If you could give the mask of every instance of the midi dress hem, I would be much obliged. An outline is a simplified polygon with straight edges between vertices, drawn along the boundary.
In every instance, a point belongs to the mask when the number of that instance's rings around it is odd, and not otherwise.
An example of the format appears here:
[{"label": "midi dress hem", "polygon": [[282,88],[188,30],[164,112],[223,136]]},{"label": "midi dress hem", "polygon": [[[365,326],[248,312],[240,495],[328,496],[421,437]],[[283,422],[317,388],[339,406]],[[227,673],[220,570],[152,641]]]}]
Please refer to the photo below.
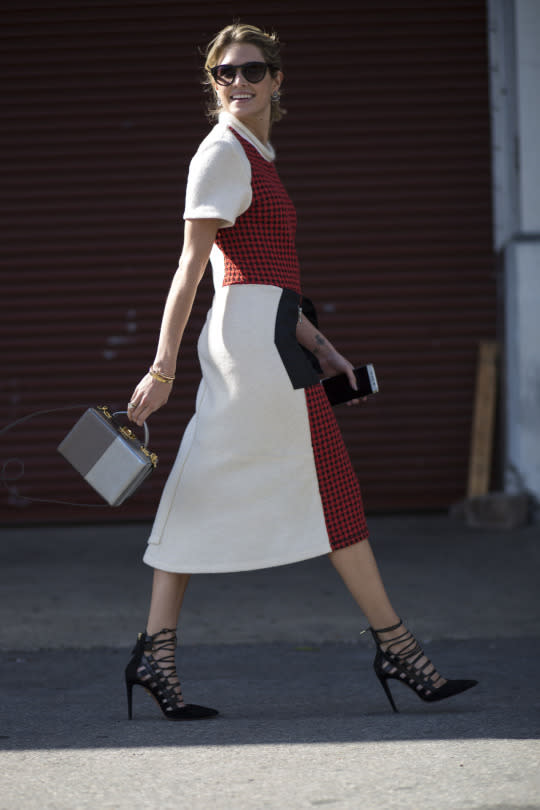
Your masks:
[{"label": "midi dress hem", "polygon": [[290,559],[284,559],[281,557],[277,560],[270,559],[266,560],[259,559],[251,561],[245,561],[234,564],[231,568],[227,565],[215,565],[210,569],[203,567],[190,566],[190,570],[178,570],[177,566],[167,564],[160,560],[158,556],[154,563],[152,559],[153,555],[149,550],[144,554],[143,562],[153,568],[172,573],[195,574],[229,573],[258,570],[268,568],[273,568],[286,565],[289,565],[318,557],[331,553],[332,549],[328,547],[326,549],[316,550],[312,547],[304,551],[297,548],[294,549],[294,556]]}]

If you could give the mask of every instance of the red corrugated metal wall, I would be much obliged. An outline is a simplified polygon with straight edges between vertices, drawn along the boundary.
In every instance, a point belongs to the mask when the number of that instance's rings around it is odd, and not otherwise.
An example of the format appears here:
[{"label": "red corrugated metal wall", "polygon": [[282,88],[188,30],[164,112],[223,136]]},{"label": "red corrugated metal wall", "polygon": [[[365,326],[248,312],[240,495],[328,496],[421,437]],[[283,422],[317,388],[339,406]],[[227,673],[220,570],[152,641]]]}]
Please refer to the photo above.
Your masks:
[{"label": "red corrugated metal wall", "polygon": [[[418,2],[411,8],[389,2],[361,5],[349,2],[309,11],[269,3],[263,11],[249,3],[107,2],[22,2],[3,15],[4,124],[2,128],[3,356],[0,389],[1,424],[36,410],[72,403],[124,405],[135,383],[152,360],[162,304],[182,245],[181,215],[188,160],[207,129],[199,83],[201,60],[197,49],[234,16],[278,30],[285,44],[285,104],[290,114],[273,132],[280,172],[299,210],[298,242],[305,292],[317,301],[323,330],[351,360],[375,362],[382,393],[360,409],[342,409],[339,417],[360,478],[368,510],[443,508],[463,495],[466,478],[477,342],[495,332],[495,282],[491,242],[490,159],[485,2]],[[2,437],[2,462],[11,478],[25,473],[0,496],[0,517],[5,521],[150,518],[190,413],[199,376],[194,344],[210,299],[209,277],[203,282],[181,356],[179,380],[169,406],[151,419],[152,447],[160,456],[160,469],[129,503],[118,509],[82,509],[26,501],[24,497],[99,502],[56,453],[57,444],[79,413],[40,416]]]}]

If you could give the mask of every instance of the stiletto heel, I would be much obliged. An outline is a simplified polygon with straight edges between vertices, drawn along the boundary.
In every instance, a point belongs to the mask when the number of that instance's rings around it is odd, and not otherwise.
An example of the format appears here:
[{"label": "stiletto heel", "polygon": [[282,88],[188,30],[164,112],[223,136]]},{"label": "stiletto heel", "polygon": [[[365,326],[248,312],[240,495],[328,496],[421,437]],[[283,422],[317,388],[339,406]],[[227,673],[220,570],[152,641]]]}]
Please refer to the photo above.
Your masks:
[{"label": "stiletto heel", "polygon": [[125,672],[128,709],[128,719],[132,720],[132,694],[134,685],[140,685],[154,698],[166,718],[170,720],[191,720],[211,718],[218,715],[218,710],[193,704],[184,704],[175,664],[176,630],[164,629],[153,635],[140,633]]},{"label": "stiletto heel", "polygon": [[[376,644],[377,650],[373,666],[376,674],[394,711],[398,712],[388,683],[388,679],[396,679],[414,691],[419,698],[427,702],[436,702],[461,693],[477,685],[478,680],[446,680],[441,677],[412,634],[405,628],[401,619],[396,625],[378,630],[370,629]],[[397,632],[401,626],[404,631],[387,639],[381,639],[379,635]]]},{"label": "stiletto heel", "polygon": [[376,672],[378,678],[382,686],[389,701],[394,712],[398,713],[398,710],[396,706],[389,686],[387,681],[388,681],[387,677]]},{"label": "stiletto heel", "polygon": [[127,692],[128,714],[128,719],[131,720],[132,718],[132,700],[133,682],[128,680],[126,673],[126,688]]}]

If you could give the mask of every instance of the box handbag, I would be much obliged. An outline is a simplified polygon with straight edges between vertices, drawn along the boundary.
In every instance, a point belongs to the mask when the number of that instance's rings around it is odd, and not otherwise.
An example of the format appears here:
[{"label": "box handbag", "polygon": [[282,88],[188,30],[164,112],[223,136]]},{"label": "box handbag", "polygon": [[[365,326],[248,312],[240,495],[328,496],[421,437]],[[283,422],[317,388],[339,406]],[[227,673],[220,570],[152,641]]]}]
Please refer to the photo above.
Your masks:
[{"label": "box handbag", "polygon": [[144,442],[142,443],[130,428],[122,425],[116,419],[127,411],[112,412],[106,406],[87,409],[58,447],[58,451],[81,475],[94,490],[111,506],[118,506],[131,496],[156,467],[158,462],[158,457],[148,449],[149,431],[145,421],[144,426]]}]

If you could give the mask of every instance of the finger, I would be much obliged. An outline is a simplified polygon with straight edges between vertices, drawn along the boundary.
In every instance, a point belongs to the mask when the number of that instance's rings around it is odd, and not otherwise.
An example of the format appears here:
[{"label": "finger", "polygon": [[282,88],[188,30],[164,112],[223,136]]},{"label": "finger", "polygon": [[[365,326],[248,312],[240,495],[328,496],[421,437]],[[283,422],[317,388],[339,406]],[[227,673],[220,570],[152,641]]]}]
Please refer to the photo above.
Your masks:
[{"label": "finger", "polygon": [[154,411],[156,409],[146,404],[142,404],[133,410],[133,416],[132,421],[134,421],[137,425],[142,426],[144,423],[151,415]]},{"label": "finger", "polygon": [[[143,425],[147,418],[146,409],[138,410],[133,414],[132,421],[139,426]],[[148,412],[148,416],[151,414]]]},{"label": "finger", "polygon": [[351,367],[347,369],[346,373],[347,373],[348,380],[351,386],[354,390],[358,390],[358,385],[355,374],[354,373],[354,369],[351,365]]},{"label": "finger", "polygon": [[132,398],[128,403],[126,408],[127,412],[128,419],[131,421],[135,421],[135,413],[138,407],[138,403]]}]

